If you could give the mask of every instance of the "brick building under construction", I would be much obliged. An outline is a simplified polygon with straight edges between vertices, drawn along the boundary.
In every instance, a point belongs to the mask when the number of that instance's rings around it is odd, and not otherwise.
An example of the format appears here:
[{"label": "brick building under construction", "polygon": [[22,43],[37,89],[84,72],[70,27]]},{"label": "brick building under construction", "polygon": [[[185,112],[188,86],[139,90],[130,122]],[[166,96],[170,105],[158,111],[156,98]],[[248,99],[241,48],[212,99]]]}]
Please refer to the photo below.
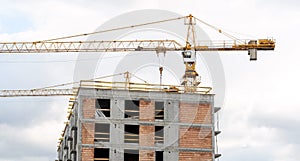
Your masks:
[{"label": "brick building under construction", "polygon": [[[182,51],[183,62],[185,66],[185,71],[181,85],[190,88],[179,89],[183,87],[152,85],[146,84],[140,85],[127,83],[123,86],[119,86],[114,83],[104,86],[100,84],[104,82],[96,82],[92,85],[79,87],[74,101],[72,101],[70,114],[58,146],[58,161],[95,161],[99,160],[128,161],[142,160],[153,161],[163,160],[170,161],[184,160],[211,161],[220,156],[216,150],[216,135],[221,132],[215,130],[215,113],[220,109],[214,107],[214,95],[209,93],[210,89],[203,90],[199,89],[198,73],[196,71],[196,51],[247,51],[251,60],[257,60],[257,50],[274,50],[276,42],[272,39],[261,39],[243,41],[191,15],[186,16],[125,26],[88,33],[50,39],[46,41],[0,42],[0,54],[24,53],[81,52],[121,52],[154,51],[160,53]],[[187,32],[185,44],[170,39],[158,40],[101,40],[95,39],[87,41],[56,41],[75,37],[93,35],[101,33],[127,29],[173,21],[183,19],[187,28]],[[31,96],[58,96],[72,95],[73,89],[53,89],[47,87],[28,90],[0,90],[0,97]],[[212,41],[196,41],[196,21],[208,26],[232,40]],[[159,68],[161,76],[163,68]]]},{"label": "brick building under construction", "polygon": [[144,85],[119,88],[114,84],[107,86],[98,84],[91,87],[80,87],[70,113],[58,147],[58,161],[139,161],[184,161],[189,160],[196,161],[213,161],[221,155],[216,153],[215,137],[219,132],[215,130],[215,113],[220,109],[214,107],[214,94],[208,94],[210,89],[203,89],[193,93],[184,93],[180,91],[166,90],[175,87],[164,87],[164,88],[148,85]]}]

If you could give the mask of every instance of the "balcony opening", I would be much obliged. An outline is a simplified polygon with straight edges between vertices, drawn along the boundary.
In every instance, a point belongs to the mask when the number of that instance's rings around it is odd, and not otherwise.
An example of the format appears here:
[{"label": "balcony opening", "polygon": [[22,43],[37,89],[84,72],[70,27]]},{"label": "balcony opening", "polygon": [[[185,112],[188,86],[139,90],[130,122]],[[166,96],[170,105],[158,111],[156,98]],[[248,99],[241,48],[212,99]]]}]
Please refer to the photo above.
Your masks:
[{"label": "balcony opening", "polygon": [[94,141],[97,142],[109,142],[110,140],[110,124],[108,124],[96,123],[95,126],[95,130]]},{"label": "balcony opening", "polygon": [[155,102],[155,119],[165,120],[164,119],[164,102]]},{"label": "balcony opening", "polygon": [[124,142],[127,143],[139,143],[139,125],[125,125],[125,129]]},{"label": "balcony opening", "polygon": [[124,161],[139,161],[139,150],[137,150],[125,149],[124,152]]},{"label": "balcony opening", "polygon": [[155,151],[155,161],[163,161],[163,151]]},{"label": "balcony opening", "polygon": [[163,144],[164,142],[164,126],[155,126],[155,143],[158,143]]},{"label": "balcony opening", "polygon": [[110,117],[110,99],[97,99],[96,102],[96,116],[101,117]]},{"label": "balcony opening", "polygon": [[125,100],[125,111],[124,118],[128,118],[139,119],[139,101],[137,100]]},{"label": "balcony opening", "polygon": [[107,148],[95,148],[94,151],[94,161],[101,161],[99,160],[104,161],[109,161],[109,149]]}]

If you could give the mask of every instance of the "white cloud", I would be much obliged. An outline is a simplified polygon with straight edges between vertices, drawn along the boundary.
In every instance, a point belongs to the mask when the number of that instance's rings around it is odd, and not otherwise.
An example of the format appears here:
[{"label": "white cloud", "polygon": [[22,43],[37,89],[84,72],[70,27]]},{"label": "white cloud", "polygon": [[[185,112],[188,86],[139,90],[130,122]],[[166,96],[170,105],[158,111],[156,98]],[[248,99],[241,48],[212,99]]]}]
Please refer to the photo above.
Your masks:
[{"label": "white cloud", "polygon": [[[0,134],[1,139],[0,144],[0,158],[6,160],[12,161],[17,160],[29,160],[31,159],[36,160],[40,159],[44,161],[51,159],[53,161],[56,157],[56,146],[57,141],[60,136],[61,129],[63,129],[63,121],[66,121],[65,117],[67,112],[67,99],[50,99],[52,101],[49,102],[44,100],[49,100],[49,99],[42,99],[45,101],[30,103],[32,104],[27,103],[24,105],[24,99],[20,101],[13,99],[17,102],[12,102],[12,101],[8,103],[2,102],[1,108],[4,105],[10,105],[10,112],[2,113],[1,111],[0,114],[1,118],[3,118],[3,114],[12,117],[8,119],[1,119],[0,126],[1,131]],[[25,110],[20,110],[18,106],[24,109]],[[21,106],[18,103],[23,103]]]},{"label": "white cloud", "polygon": [[288,145],[280,146],[278,149],[275,154],[275,159],[276,157],[275,161],[286,161],[286,160],[290,161],[294,161],[298,160],[298,157],[297,152],[299,148],[292,144],[286,144]]}]

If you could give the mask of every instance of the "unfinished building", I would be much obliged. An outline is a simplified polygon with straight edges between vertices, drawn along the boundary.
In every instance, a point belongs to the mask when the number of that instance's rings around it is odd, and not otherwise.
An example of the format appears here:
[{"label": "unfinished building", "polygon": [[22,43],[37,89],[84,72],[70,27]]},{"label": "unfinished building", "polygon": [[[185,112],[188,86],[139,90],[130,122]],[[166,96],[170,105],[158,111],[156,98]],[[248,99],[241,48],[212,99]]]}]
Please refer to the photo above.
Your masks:
[{"label": "unfinished building", "polygon": [[133,86],[120,88],[113,84],[108,86],[98,84],[91,87],[80,87],[79,89],[70,114],[58,146],[58,160],[61,161],[158,161],[213,161],[221,155],[216,153],[215,137],[219,132],[215,130],[215,113],[220,109],[214,107],[214,94],[208,94],[210,89],[202,89],[197,92],[191,93],[186,93],[174,90],[165,90],[175,87],[162,87],[153,86],[146,84],[147,88],[135,87]]}]

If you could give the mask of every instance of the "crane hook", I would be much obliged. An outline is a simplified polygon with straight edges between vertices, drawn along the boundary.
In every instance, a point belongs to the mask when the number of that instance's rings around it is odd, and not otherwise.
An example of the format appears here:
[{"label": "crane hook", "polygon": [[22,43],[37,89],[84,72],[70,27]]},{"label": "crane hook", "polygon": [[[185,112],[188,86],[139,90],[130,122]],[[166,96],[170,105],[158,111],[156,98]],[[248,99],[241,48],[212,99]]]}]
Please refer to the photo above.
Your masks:
[{"label": "crane hook", "polygon": [[160,86],[162,86],[162,77],[163,67],[159,67],[160,77]]}]

